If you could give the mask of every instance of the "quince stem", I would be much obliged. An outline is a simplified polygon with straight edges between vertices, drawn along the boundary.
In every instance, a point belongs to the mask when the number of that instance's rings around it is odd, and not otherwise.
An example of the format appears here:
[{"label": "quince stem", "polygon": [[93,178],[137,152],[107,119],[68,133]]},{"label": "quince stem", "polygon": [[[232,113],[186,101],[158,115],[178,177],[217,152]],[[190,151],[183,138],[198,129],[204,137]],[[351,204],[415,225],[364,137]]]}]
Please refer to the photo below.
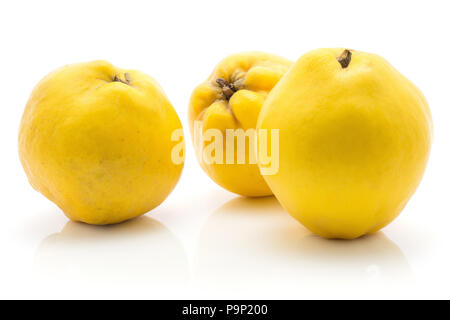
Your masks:
[{"label": "quince stem", "polygon": [[352,52],[348,49],[345,49],[342,53],[337,59],[337,61],[341,64],[342,68],[347,68],[351,61],[352,56]]},{"label": "quince stem", "polygon": [[129,85],[131,83],[131,79],[129,73],[124,73],[124,76],[125,80],[123,80],[119,77],[116,74],[114,77],[113,81],[115,82],[119,82]]},{"label": "quince stem", "polygon": [[237,88],[231,83],[222,78],[218,78],[217,80],[216,78],[216,82],[222,90],[222,92],[226,99],[229,100],[233,94],[237,91]]}]

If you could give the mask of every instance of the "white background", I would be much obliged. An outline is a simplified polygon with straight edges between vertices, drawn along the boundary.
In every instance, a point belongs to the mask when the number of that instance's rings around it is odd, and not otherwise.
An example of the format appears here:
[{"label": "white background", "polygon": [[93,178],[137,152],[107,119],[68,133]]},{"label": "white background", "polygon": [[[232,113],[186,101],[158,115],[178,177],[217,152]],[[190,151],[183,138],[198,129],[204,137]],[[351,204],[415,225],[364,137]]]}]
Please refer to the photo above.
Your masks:
[{"label": "white background", "polygon": [[[0,131],[1,151],[0,166],[0,298],[450,298],[450,244],[449,233],[450,217],[449,192],[450,82],[449,1],[261,1],[167,1],[41,1],[2,1],[0,5]],[[279,207],[273,198],[254,200],[241,198],[220,188],[203,173],[197,164],[189,137],[185,170],[175,190],[161,206],[141,218],[112,227],[96,227],[70,222],[57,207],[30,187],[18,159],[17,136],[21,114],[32,88],[48,72],[65,64],[100,59],[107,60],[120,67],[138,69],[155,77],[163,87],[187,130],[187,106],[192,89],[206,78],[218,62],[228,54],[248,50],[268,51],[295,60],[303,53],[318,47],[345,47],[381,54],[425,93],[431,108],[435,127],[431,157],[422,183],[400,217],[378,234],[353,241],[329,241],[313,236]]]}]

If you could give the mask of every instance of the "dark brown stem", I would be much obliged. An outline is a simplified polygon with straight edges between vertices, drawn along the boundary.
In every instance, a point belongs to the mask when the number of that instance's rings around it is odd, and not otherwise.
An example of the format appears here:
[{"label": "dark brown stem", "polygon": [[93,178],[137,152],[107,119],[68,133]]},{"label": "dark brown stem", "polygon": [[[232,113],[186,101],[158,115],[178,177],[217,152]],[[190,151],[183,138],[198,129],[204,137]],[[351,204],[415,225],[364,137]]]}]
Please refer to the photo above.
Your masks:
[{"label": "dark brown stem", "polygon": [[352,52],[350,50],[346,49],[342,52],[342,53],[337,59],[337,61],[341,64],[342,68],[347,68],[351,61],[352,56]]},{"label": "dark brown stem", "polygon": [[119,77],[116,75],[114,76],[113,81],[115,82],[119,82],[129,85],[131,83],[131,79],[129,73],[124,73],[124,76],[125,80],[123,80]]},{"label": "dark brown stem", "polygon": [[237,90],[233,84],[229,82],[222,78],[218,78],[217,80],[216,78],[216,82],[222,90],[222,92],[224,96],[228,101],[231,97]]}]

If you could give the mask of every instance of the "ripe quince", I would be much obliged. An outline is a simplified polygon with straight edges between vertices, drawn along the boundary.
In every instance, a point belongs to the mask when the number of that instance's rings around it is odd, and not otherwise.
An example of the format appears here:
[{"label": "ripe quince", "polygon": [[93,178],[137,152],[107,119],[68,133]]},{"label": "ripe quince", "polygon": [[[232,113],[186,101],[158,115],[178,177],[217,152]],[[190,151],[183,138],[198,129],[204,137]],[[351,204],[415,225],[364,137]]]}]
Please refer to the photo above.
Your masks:
[{"label": "ripe quince", "polygon": [[159,205],[168,195],[175,186],[183,169],[184,145],[181,123],[174,109],[158,84],[154,79],[138,71],[120,69],[103,60],[66,66],[47,75],[34,89],[28,101],[21,122],[19,137],[19,150],[20,158],[31,185],[49,199],[58,205],[70,219],[98,225],[117,223],[143,214]]},{"label": "ripe quince", "polygon": [[429,108],[424,96],[411,82],[379,55],[339,48],[314,50],[301,57],[271,92],[262,108],[258,122],[258,129],[279,129],[279,169],[276,174],[263,176],[274,194],[288,212],[313,232],[323,237],[351,239],[375,232],[388,224],[399,214],[415,191],[423,175],[429,155],[432,138],[432,121]]},{"label": "ripe quince", "polygon": [[[256,161],[252,161],[256,156],[256,147],[252,149],[252,135],[251,130],[255,130],[258,115],[267,95],[291,66],[292,62],[284,58],[274,55],[261,52],[245,52],[228,56],[217,65],[208,79],[194,90],[191,97],[189,107],[189,117],[190,127],[198,161],[205,172],[218,184],[229,191],[245,196],[255,197],[273,194],[260,174]],[[227,130],[233,132],[241,131],[247,133],[244,149],[238,149],[239,142],[236,136],[227,141]],[[208,131],[220,134],[208,139],[196,138],[201,135],[207,136]],[[210,155],[203,152],[215,142],[215,150],[210,150]],[[223,140],[217,144],[219,139]]]}]

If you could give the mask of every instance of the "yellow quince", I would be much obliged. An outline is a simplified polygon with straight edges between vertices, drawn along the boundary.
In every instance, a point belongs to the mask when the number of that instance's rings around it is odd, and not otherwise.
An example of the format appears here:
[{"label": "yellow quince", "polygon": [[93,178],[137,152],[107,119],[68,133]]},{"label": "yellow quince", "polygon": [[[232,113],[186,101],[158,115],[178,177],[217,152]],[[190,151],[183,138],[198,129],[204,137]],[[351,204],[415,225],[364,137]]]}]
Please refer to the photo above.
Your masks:
[{"label": "yellow quince", "polygon": [[47,75],[34,89],[26,106],[21,123],[19,137],[19,148],[20,158],[31,185],[49,199],[58,205],[70,219],[93,224],[113,224],[139,216],[158,206],[168,195],[175,186],[183,168],[184,146],[181,123],[174,109],[160,87],[154,79],[138,71],[120,69],[103,60],[66,66]]},{"label": "yellow quince", "polygon": [[193,142],[198,160],[202,168],[217,184],[230,191],[241,195],[254,197],[272,195],[271,191],[260,174],[255,158],[257,149],[253,147],[254,132],[260,110],[265,100],[267,95],[291,66],[293,62],[278,56],[260,52],[245,52],[229,56],[220,62],[206,81],[198,86],[192,93],[189,106],[189,119]]},{"label": "yellow quince", "polygon": [[351,239],[379,230],[388,224],[399,214],[415,191],[423,175],[429,155],[432,137],[432,122],[429,108],[423,94],[407,79],[380,56],[358,51],[339,49],[317,49],[302,56],[271,92],[262,108],[258,122],[258,129],[279,129],[279,169],[277,173],[263,176],[274,194],[287,211],[313,232],[323,237]]}]

